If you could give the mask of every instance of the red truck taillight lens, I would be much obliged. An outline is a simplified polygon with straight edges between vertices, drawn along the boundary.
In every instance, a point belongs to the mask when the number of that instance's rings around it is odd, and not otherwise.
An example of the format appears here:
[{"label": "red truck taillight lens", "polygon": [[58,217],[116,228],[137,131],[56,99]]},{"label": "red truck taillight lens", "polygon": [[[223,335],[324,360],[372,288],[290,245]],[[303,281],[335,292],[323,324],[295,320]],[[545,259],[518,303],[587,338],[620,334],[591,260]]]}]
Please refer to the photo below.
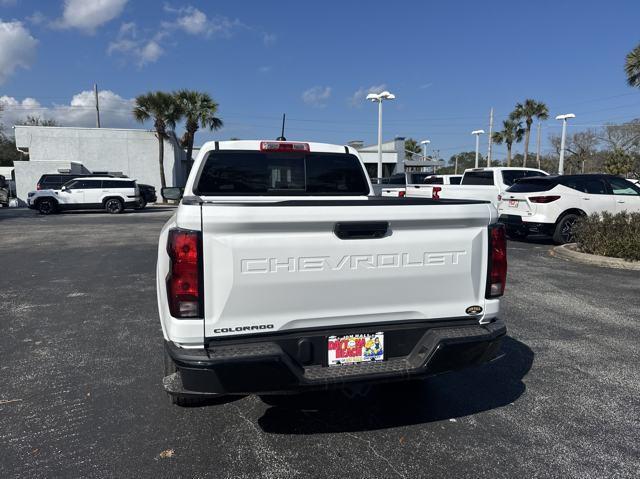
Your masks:
[{"label": "red truck taillight lens", "polygon": [[178,229],[170,229],[168,239],[167,249],[170,259],[170,269],[167,279],[167,292],[170,311],[172,316],[178,318],[195,318],[202,317],[203,309],[203,302],[201,265],[202,261],[201,234],[197,231]]},{"label": "red truck taillight lens", "polygon": [[266,141],[260,143],[260,151],[277,152],[310,152],[309,143],[291,142]]},{"label": "red truck taillight lens", "polygon": [[529,200],[534,203],[549,203],[557,200],[560,199],[560,195],[550,195],[548,196],[539,196],[529,197]]},{"label": "red truck taillight lens", "polygon": [[502,296],[505,290],[507,270],[507,249],[505,231],[504,225],[499,224],[489,226],[489,247],[488,268],[486,292],[486,298],[494,298]]},{"label": "red truck taillight lens", "polygon": [[432,199],[440,199],[440,198],[439,194],[442,189],[441,187],[437,187],[437,186],[432,188]]}]

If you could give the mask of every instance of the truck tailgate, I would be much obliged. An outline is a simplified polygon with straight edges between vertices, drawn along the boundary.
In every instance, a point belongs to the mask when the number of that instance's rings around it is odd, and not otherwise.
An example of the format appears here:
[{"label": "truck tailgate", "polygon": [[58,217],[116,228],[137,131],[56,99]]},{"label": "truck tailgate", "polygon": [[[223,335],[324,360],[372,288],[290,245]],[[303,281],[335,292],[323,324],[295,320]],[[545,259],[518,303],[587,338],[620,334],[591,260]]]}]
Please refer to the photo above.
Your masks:
[{"label": "truck tailgate", "polygon": [[[466,307],[484,305],[487,256],[487,226],[495,217],[495,210],[487,203],[473,202],[463,205],[444,202],[419,203],[395,199],[394,203],[375,201],[301,201],[295,202],[234,204],[214,203],[202,205],[205,316],[204,333],[207,338],[232,335],[264,333],[304,328],[338,326],[407,320],[424,320],[466,317]],[[342,240],[335,232],[336,226],[348,229],[354,225],[374,230],[387,223],[389,228],[384,236]]]}]

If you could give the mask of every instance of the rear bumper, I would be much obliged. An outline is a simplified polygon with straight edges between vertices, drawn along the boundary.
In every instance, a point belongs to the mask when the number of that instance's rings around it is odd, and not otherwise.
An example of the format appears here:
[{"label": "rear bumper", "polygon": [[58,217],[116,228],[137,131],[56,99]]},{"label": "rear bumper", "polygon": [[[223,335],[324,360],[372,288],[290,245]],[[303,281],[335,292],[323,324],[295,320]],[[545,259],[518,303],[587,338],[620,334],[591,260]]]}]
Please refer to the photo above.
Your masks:
[{"label": "rear bumper", "polygon": [[532,233],[551,234],[555,226],[555,223],[549,223],[526,221],[528,219],[518,215],[508,215],[504,214],[499,216],[499,222],[504,224],[509,229],[513,229]]},{"label": "rear bumper", "polygon": [[[203,395],[210,394],[234,394],[284,392],[311,389],[323,389],[336,388],[359,382],[380,382],[429,376],[487,362],[495,357],[499,349],[501,339],[507,333],[503,321],[497,320],[486,325],[465,321],[452,321],[453,324],[435,327],[428,323],[413,323],[410,328],[399,330],[380,328],[385,334],[385,350],[391,353],[385,361],[327,367],[322,364],[303,364],[307,362],[315,362],[313,349],[319,334],[297,335],[297,348],[291,349],[291,337],[266,336],[250,342],[226,341],[211,345],[206,349],[183,349],[170,342],[164,342],[167,351],[177,367],[178,372],[163,379],[165,390],[171,394]],[[315,357],[326,354],[326,348],[315,353]],[[394,352],[408,353],[394,356]]]}]

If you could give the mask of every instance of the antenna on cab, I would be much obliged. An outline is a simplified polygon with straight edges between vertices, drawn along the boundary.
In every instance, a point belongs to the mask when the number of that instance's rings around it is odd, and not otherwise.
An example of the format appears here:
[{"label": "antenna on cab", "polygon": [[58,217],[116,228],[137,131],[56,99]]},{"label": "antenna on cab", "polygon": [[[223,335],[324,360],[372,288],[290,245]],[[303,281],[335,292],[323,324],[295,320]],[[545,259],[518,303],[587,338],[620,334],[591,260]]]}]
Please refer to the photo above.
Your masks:
[{"label": "antenna on cab", "polygon": [[282,121],[281,136],[276,139],[278,141],[286,141],[286,139],[284,135],[285,129],[286,114],[283,113]]}]

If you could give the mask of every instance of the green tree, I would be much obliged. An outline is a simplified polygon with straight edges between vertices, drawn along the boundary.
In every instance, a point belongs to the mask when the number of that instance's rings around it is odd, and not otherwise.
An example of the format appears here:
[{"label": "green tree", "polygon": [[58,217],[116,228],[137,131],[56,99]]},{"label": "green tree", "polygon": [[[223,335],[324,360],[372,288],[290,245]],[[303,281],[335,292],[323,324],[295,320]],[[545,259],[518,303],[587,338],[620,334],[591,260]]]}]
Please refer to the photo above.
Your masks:
[{"label": "green tree", "polygon": [[407,138],[405,141],[405,145],[404,147],[405,151],[405,155],[407,159],[413,159],[414,155],[420,155],[421,157],[422,151],[421,145],[417,141],[412,138]]},{"label": "green tree", "polygon": [[[466,151],[451,156],[448,161],[448,166],[438,168],[438,174],[462,174],[465,169],[474,168],[475,164],[475,151]],[[485,160],[481,153],[478,160],[480,164]],[[455,168],[457,163],[457,169]]]},{"label": "green tree", "polygon": [[187,148],[187,156],[190,166],[192,163],[192,156],[195,134],[200,127],[207,128],[211,131],[220,129],[223,125],[223,121],[216,116],[219,105],[213,100],[209,94],[202,92],[187,90],[180,90],[174,94],[175,97],[185,118],[185,132],[181,140],[182,146]]},{"label": "green tree", "polygon": [[522,139],[525,132],[520,121],[518,121],[511,119],[503,121],[503,130],[494,132],[492,136],[493,142],[500,144],[504,143],[507,148],[507,166],[510,167],[512,160],[512,146],[514,142],[519,143]]},{"label": "green tree", "polygon": [[18,122],[17,125],[32,126],[44,126],[49,127],[54,126],[58,126],[58,123],[53,119],[48,119],[37,116],[28,115],[25,119]]},{"label": "green tree", "polygon": [[640,88],[640,43],[636,47],[627,54],[624,67],[627,78],[627,82],[630,86]]},{"label": "green tree", "polygon": [[546,120],[548,117],[548,107],[542,102],[531,99],[527,99],[522,103],[517,103],[514,110],[510,116],[510,120],[524,120],[525,124],[525,132],[524,149],[523,166],[526,167],[531,129],[532,124],[535,117],[539,120]]},{"label": "green tree", "polygon": [[628,153],[620,149],[615,149],[608,154],[604,164],[605,172],[609,174],[616,175],[628,176],[634,166],[634,158]]},{"label": "green tree", "polygon": [[168,129],[174,130],[177,121],[182,117],[182,110],[174,95],[160,91],[146,93],[136,97],[133,111],[133,115],[136,120],[142,123],[149,120],[153,120],[155,133],[158,140],[159,154],[159,162],[161,186],[166,188],[166,181],[164,169],[164,141],[168,136]]}]

